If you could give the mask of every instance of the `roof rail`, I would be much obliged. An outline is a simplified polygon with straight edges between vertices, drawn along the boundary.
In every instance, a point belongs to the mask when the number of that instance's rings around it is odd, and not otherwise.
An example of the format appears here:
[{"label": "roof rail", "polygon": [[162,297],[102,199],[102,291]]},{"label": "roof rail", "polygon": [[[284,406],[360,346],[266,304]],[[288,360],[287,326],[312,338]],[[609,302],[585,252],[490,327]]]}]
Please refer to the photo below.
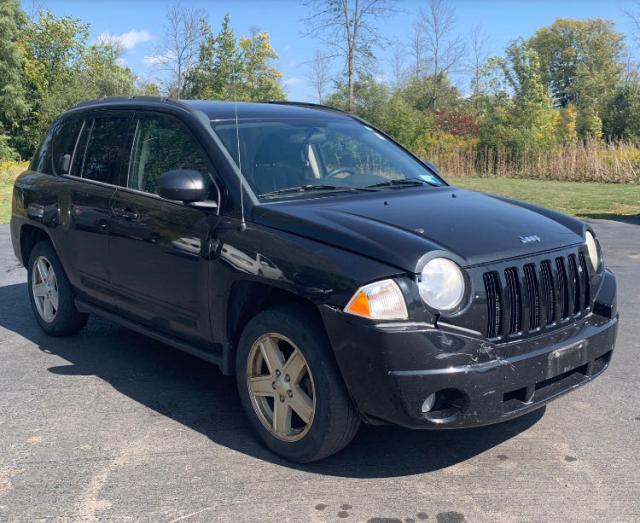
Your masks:
[{"label": "roof rail", "polygon": [[188,108],[187,104],[183,104],[180,100],[173,99],[168,97],[136,95],[132,95],[128,96],[120,96],[104,97],[97,99],[79,102],[71,106],[72,109],[88,106],[100,105],[102,103],[113,103],[131,101],[135,101],[163,103],[169,103],[177,105],[184,108]]},{"label": "roof rail", "polygon": [[288,105],[304,107],[312,108],[329,111],[341,113],[350,116],[355,116],[350,113],[341,109],[326,105],[308,102],[304,102],[283,100],[269,100],[265,103],[273,104]]}]

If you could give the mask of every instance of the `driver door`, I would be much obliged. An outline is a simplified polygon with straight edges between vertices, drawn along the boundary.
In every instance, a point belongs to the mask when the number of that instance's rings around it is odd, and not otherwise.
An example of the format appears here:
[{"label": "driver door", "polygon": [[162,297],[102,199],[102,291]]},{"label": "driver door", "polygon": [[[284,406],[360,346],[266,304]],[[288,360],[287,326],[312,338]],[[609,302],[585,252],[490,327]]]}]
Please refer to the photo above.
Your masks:
[{"label": "driver door", "polygon": [[203,255],[210,228],[208,218],[217,211],[192,208],[178,202],[163,199],[155,193],[157,180],[164,172],[175,169],[193,169],[207,176],[212,170],[204,151],[187,127],[169,114],[151,113],[137,113],[130,163],[125,187],[119,187],[111,201],[111,232],[109,250],[112,283],[120,311],[132,319],[162,331],[199,343],[210,339],[210,326],[208,304],[208,292],[209,264]]}]

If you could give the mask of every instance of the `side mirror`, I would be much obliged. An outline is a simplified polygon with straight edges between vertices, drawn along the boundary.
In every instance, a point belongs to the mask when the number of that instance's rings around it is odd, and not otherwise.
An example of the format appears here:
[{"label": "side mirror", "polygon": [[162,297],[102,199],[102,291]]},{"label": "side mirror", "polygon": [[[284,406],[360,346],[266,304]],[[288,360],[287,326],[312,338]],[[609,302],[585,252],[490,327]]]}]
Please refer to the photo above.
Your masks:
[{"label": "side mirror", "polygon": [[199,202],[207,199],[209,191],[204,177],[200,172],[193,170],[186,170],[181,169],[164,172],[157,181],[156,191],[159,196],[171,200],[181,201],[187,203]]}]

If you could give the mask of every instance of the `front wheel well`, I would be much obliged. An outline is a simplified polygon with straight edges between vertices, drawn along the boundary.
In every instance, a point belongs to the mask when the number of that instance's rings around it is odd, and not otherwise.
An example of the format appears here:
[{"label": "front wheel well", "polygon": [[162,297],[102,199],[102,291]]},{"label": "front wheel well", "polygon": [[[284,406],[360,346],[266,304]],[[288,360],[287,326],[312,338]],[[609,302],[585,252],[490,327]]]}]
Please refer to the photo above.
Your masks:
[{"label": "front wheel well", "polygon": [[20,230],[20,249],[21,261],[25,267],[28,265],[31,252],[34,246],[41,241],[51,241],[49,235],[41,228],[31,225],[23,225]]},{"label": "front wheel well", "polygon": [[308,311],[320,324],[324,330],[324,325],[317,307],[313,302],[296,294],[280,288],[257,282],[243,281],[235,283],[232,287],[227,304],[227,336],[229,353],[225,359],[229,362],[235,361],[235,350],[241,335],[248,322],[259,313],[270,308],[288,305],[295,305]]}]

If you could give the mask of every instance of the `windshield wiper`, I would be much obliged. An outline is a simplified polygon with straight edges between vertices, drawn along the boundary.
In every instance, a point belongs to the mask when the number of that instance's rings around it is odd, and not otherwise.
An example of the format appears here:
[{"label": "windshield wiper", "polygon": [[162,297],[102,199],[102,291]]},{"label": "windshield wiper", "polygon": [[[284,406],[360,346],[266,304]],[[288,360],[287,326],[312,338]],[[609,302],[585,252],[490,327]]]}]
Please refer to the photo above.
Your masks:
[{"label": "windshield wiper", "polygon": [[340,191],[346,191],[348,192],[364,190],[369,190],[366,188],[359,188],[346,186],[342,186],[323,184],[306,184],[304,185],[284,188],[259,194],[258,197],[264,197],[275,196],[283,194],[302,192],[307,192],[319,190]]},{"label": "windshield wiper", "polygon": [[406,178],[404,179],[392,179],[387,181],[374,184],[366,186],[368,188],[378,188],[399,186],[402,187],[412,187],[424,185],[438,186],[425,180],[418,178]]}]

